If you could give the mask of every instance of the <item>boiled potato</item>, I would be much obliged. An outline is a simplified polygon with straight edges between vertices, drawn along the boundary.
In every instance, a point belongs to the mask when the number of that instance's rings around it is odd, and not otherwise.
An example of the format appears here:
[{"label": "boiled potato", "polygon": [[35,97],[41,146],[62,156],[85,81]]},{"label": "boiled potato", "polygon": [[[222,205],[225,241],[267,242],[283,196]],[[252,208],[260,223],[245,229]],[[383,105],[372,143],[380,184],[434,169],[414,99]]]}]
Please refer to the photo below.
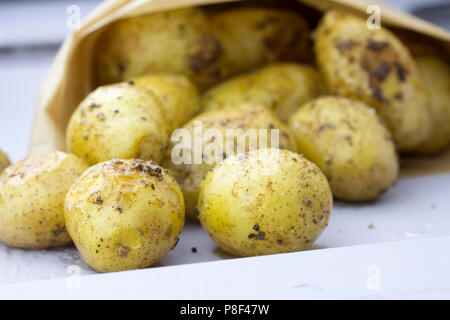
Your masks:
[{"label": "boiled potato", "polygon": [[315,47],[317,62],[330,92],[334,94],[359,100],[377,109],[378,113],[385,122],[392,133],[397,147],[400,151],[407,151],[413,149],[425,141],[431,132],[431,121],[429,99],[416,65],[407,48],[389,31],[385,29],[369,29],[366,24],[366,20],[355,16],[338,11],[329,11],[323,17],[317,29]]},{"label": "boiled potato", "polygon": [[151,90],[159,97],[162,102],[162,106],[169,132],[181,127],[198,113],[200,110],[199,98],[197,88],[192,84],[188,78],[182,75],[170,74],[155,74],[141,77],[133,80],[136,85],[144,87]]},{"label": "boiled potato", "polygon": [[398,174],[398,161],[391,135],[376,114],[374,110],[362,103],[341,97],[322,97],[303,105],[293,116],[289,121],[289,125],[297,140],[299,150],[304,156],[318,165],[328,178],[334,197],[349,201],[365,201],[374,199],[396,181]]},{"label": "boiled potato", "polygon": [[298,251],[308,249],[326,227],[332,208],[332,195],[326,178],[317,166],[300,155],[286,150],[272,149],[260,149],[228,158],[216,166],[207,176],[201,187],[199,202],[199,221],[218,246],[226,252],[239,257],[271,254]]},{"label": "boiled potato", "polygon": [[4,154],[0,149],[0,173],[10,165],[10,163],[9,159],[6,154]]},{"label": "boiled potato", "polygon": [[89,166],[82,159],[75,156],[60,152],[50,152],[37,154],[10,166],[0,175],[0,241],[9,246],[36,249],[40,249],[63,246],[71,242],[70,236],[67,232],[64,217],[64,198],[71,185]]},{"label": "boiled potato", "polygon": [[273,110],[277,113],[281,120],[286,121],[295,111],[300,105],[316,97],[323,92],[322,82],[318,73],[314,68],[306,65],[291,63],[278,63],[266,67],[252,73],[240,76],[227,81],[215,87],[204,93],[201,99],[201,105],[204,110],[209,110],[221,108],[232,104],[245,103],[260,104]]},{"label": "boiled potato", "polygon": [[307,22],[297,12],[277,9],[258,7],[249,7],[226,10],[211,16],[211,22],[218,38],[223,46],[225,58],[224,65],[230,75],[234,75],[249,71],[275,61],[307,61],[311,53],[310,46],[310,31]]},{"label": "boiled potato", "polygon": [[180,73],[186,75],[200,88],[209,87],[222,79],[222,73],[221,69],[223,53],[222,44],[213,33],[207,17],[201,9],[195,8],[186,8],[162,12],[154,13],[138,17],[133,17],[116,22],[101,35],[98,42],[96,51],[96,69],[97,79],[100,85],[124,81],[153,72],[163,72]]},{"label": "boiled potato", "polygon": [[95,165],[86,171],[72,186],[66,196],[64,213],[68,231],[85,261],[96,270],[102,272],[117,271],[149,267],[166,255],[177,243],[179,234],[184,224],[184,208],[182,192],[170,173],[153,162],[140,160],[120,160],[116,159]]},{"label": "boiled potato", "polygon": [[[164,163],[173,173],[184,193],[186,212],[189,217],[195,217],[195,207],[197,203],[201,183],[209,171],[217,162],[222,160],[232,153],[242,152],[260,147],[272,146],[272,138],[270,129],[279,129],[279,141],[275,141],[282,148],[296,150],[295,140],[286,125],[281,122],[274,113],[261,106],[247,105],[238,105],[203,113],[199,115],[186,124],[181,131],[183,135],[172,137],[172,148],[170,156]],[[233,130],[230,135],[226,135],[226,130]],[[229,145],[235,150],[226,149]],[[195,146],[202,142],[200,148]]]},{"label": "boiled potato", "polygon": [[309,30],[305,20],[296,13],[275,9],[253,8],[230,10],[211,15],[206,14],[201,8],[184,8],[124,19],[114,23],[102,33],[97,43],[95,63],[97,82],[101,85],[124,81],[146,74],[159,72],[179,73],[189,77],[200,90],[207,89],[229,77],[261,66],[266,63],[282,60],[299,61],[309,55]]},{"label": "boiled potato", "polygon": [[431,104],[431,113],[433,121],[433,125],[431,135],[413,151],[419,153],[425,154],[434,153],[444,150],[449,144],[450,140],[450,68],[448,64],[435,56],[424,56],[416,58],[417,63],[425,84],[430,94]]},{"label": "boiled potato", "polygon": [[83,158],[91,164],[97,163],[115,158],[140,158],[159,162],[162,158],[169,141],[169,134],[161,101],[152,91],[138,86],[130,82],[100,87],[86,97],[81,103],[70,119],[66,132],[67,148],[71,153]]}]

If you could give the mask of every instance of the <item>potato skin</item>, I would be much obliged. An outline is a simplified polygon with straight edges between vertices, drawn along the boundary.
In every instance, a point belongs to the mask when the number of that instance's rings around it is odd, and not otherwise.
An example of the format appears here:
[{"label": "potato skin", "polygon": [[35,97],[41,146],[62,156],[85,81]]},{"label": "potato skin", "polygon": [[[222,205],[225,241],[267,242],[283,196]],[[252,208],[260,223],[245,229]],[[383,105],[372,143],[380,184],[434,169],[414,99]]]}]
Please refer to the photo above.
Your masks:
[{"label": "potato skin", "polygon": [[5,153],[3,153],[0,149],[0,173],[10,165],[10,163],[9,159]]},{"label": "potato skin", "polygon": [[106,30],[100,37],[97,45],[96,68],[97,80],[100,85],[124,81],[149,73],[158,72],[179,73],[187,76],[200,88],[208,87],[222,79],[221,64],[223,53],[222,45],[212,32],[208,19],[203,11],[197,8],[187,8],[155,13],[138,17],[134,17],[118,21]]},{"label": "potato skin", "polygon": [[248,7],[220,11],[211,17],[211,23],[220,42],[222,43],[225,57],[224,61],[225,69],[229,75],[235,75],[250,71],[269,63],[277,61],[307,61],[311,55],[310,34],[309,27],[305,19],[296,12],[292,11],[259,7]]},{"label": "potato skin", "polygon": [[431,101],[431,113],[433,121],[433,125],[431,135],[421,144],[417,148],[412,151],[421,154],[430,154],[442,151],[449,145],[450,141],[450,66],[436,56],[425,55],[425,56],[415,58],[425,85],[429,92]]},{"label": "potato skin", "polygon": [[341,97],[322,97],[303,105],[293,116],[289,121],[289,125],[297,140],[299,150],[307,158],[317,164],[328,178],[334,197],[349,201],[366,201],[374,199],[382,192],[395,183],[398,175],[398,161],[391,135],[376,114],[374,110],[362,103]]},{"label": "potato skin", "polygon": [[233,105],[243,103],[257,104],[262,105],[275,111],[282,121],[287,121],[292,114],[297,110],[300,105],[320,95],[324,91],[321,78],[319,74],[313,67],[305,65],[293,63],[276,63],[258,70],[254,72],[237,77],[224,82],[204,93],[201,98],[202,109],[207,110],[218,109],[229,105]]},{"label": "potato skin", "polygon": [[[226,146],[226,129],[241,129],[245,132],[249,129],[279,129],[279,147],[296,151],[297,147],[294,138],[287,125],[283,124],[273,112],[261,106],[242,104],[244,105],[230,106],[222,109],[214,110],[200,114],[189,122],[182,128],[188,131],[190,137],[195,137],[200,142],[202,138],[201,134],[196,133],[195,126],[196,122],[200,121],[204,132],[209,129],[216,129],[220,131],[223,136],[223,142]],[[186,209],[186,215],[191,218],[196,218],[196,212],[195,207],[197,203],[200,186],[210,169],[212,169],[216,163],[208,163],[210,159],[204,155],[209,146],[219,142],[219,140],[203,141],[202,158],[202,164],[195,164],[193,158],[191,158],[191,164],[181,163],[176,165],[169,156],[163,161],[164,166],[170,169],[183,190]],[[240,140],[233,142],[237,149],[249,150],[258,148],[260,143],[252,144],[245,143],[244,146]],[[178,155],[176,151],[178,142],[173,141],[170,156],[174,153]],[[270,147],[270,132],[268,136],[267,146]],[[224,159],[228,156],[224,146]],[[194,150],[193,140],[189,146]]]},{"label": "potato skin", "polygon": [[408,50],[391,32],[385,29],[368,29],[365,20],[355,16],[338,11],[329,11],[323,17],[317,29],[315,47],[317,63],[331,93],[361,101],[376,109],[392,133],[397,147],[401,151],[407,151],[415,148],[427,138],[431,131],[431,120],[429,100],[415,63]]},{"label": "potato skin", "polygon": [[0,177],[0,241],[11,247],[16,247],[36,249],[42,249],[63,246],[71,242],[70,237],[66,230],[64,216],[64,198],[71,185],[88,167],[87,163],[76,156],[60,152],[48,152],[34,155],[8,167]]},{"label": "potato skin", "polygon": [[147,74],[164,72],[184,74],[202,91],[232,76],[249,71],[264,64],[276,61],[305,61],[310,54],[309,29],[305,20],[296,13],[282,10],[257,8],[232,9],[209,15],[200,8],[184,8],[124,19],[114,23],[101,34],[97,42],[95,62],[95,71],[98,84],[102,85],[124,81]]},{"label": "potato skin", "polygon": [[91,165],[97,163],[115,158],[129,159],[134,158],[141,158],[146,160],[161,161],[169,140],[169,135],[161,101],[152,91],[137,86],[130,82],[100,87],[86,97],[81,103],[70,119],[66,133],[67,149],[72,153],[83,158]]},{"label": "potato skin", "polygon": [[332,195],[326,178],[317,166],[300,155],[286,150],[272,149],[261,149],[228,158],[219,164],[208,174],[201,187],[199,202],[199,221],[218,246],[226,252],[239,257],[262,255],[298,251],[306,249],[316,240],[326,226],[332,209]]},{"label": "potato skin", "polygon": [[156,74],[152,75],[144,76],[133,80],[135,85],[144,87],[154,92],[159,97],[161,101],[169,132],[181,127],[192,118],[200,111],[199,95],[197,89],[187,77],[177,74]]},{"label": "potato skin", "polygon": [[65,214],[67,229],[79,251],[86,262],[97,271],[104,272],[118,271],[149,267],[166,255],[177,243],[179,234],[184,224],[184,208],[182,192],[169,172],[151,161],[135,160],[114,160],[100,163],[88,169],[72,186],[67,194],[65,202]]}]

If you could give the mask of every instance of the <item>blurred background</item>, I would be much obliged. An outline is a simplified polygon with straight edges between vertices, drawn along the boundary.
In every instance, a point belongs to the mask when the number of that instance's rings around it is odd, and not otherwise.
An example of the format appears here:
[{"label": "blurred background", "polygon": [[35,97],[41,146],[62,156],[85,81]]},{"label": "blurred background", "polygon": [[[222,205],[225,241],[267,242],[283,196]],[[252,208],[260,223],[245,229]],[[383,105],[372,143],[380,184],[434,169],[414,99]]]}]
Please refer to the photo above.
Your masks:
[{"label": "blurred background", "polygon": [[[26,156],[34,113],[35,104],[40,86],[61,43],[74,25],[74,21],[69,18],[79,15],[82,20],[101,0],[0,0],[0,146],[10,157],[14,161],[18,161]],[[385,0],[384,2],[401,10],[406,11],[437,24],[450,31],[450,0]]]}]

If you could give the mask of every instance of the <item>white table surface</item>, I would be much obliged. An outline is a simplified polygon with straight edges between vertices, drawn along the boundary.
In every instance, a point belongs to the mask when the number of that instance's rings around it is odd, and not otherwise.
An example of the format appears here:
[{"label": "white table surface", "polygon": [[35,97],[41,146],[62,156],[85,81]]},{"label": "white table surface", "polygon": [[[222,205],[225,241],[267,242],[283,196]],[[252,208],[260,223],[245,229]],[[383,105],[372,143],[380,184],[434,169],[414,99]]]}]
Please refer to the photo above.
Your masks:
[{"label": "white table surface", "polygon": [[[0,298],[231,298],[436,298],[450,298],[450,181],[450,173],[437,175],[403,178],[376,203],[359,205],[336,203],[329,226],[314,245],[311,251],[257,258],[233,259],[220,251],[197,224],[187,224],[177,247],[154,268],[117,274],[99,275],[86,265],[73,247],[46,251],[33,251],[7,248],[0,244]],[[50,51],[32,54],[0,55],[0,148],[6,151],[15,162],[26,156],[37,92],[55,53]],[[64,28],[55,38],[49,37],[50,42],[66,34]],[[74,275],[80,286],[73,288]],[[380,286],[370,284],[374,276]],[[9,44],[19,39],[9,37]],[[192,246],[197,248],[197,254],[191,251]],[[0,9],[0,17],[6,12]]]}]

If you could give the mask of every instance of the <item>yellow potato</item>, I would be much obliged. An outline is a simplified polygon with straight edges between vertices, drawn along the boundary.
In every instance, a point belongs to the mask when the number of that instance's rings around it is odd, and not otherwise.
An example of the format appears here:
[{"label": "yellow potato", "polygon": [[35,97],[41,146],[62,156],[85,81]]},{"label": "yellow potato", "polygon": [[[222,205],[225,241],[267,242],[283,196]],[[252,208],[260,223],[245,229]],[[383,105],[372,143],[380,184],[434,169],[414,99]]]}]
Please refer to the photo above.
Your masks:
[{"label": "yellow potato", "polygon": [[258,8],[235,9],[222,11],[216,14],[208,15],[201,8],[184,8],[124,19],[114,23],[101,34],[96,47],[95,70],[98,84],[101,85],[124,81],[151,73],[178,73],[187,76],[202,91],[230,77],[248,71],[274,61],[300,61],[309,56],[309,29],[305,20],[296,13],[282,10]]},{"label": "yellow potato", "polygon": [[431,104],[431,113],[433,121],[433,125],[431,135],[413,151],[419,153],[425,154],[434,153],[444,150],[450,143],[450,66],[442,60],[435,56],[423,56],[416,59],[423,80],[430,94]]},{"label": "yellow potato", "polygon": [[415,62],[406,47],[389,31],[385,29],[368,29],[365,20],[355,16],[338,11],[330,11],[325,14],[320,23],[316,33],[315,49],[317,62],[328,88],[331,93],[361,101],[376,109],[392,133],[397,147],[401,151],[407,151],[415,148],[427,139],[431,131],[431,120],[429,99],[425,88],[422,82]]},{"label": "yellow potato", "polygon": [[200,110],[199,98],[197,88],[190,82],[188,78],[182,75],[170,74],[155,74],[141,77],[133,80],[136,85],[144,87],[151,90],[159,97],[162,102],[163,111],[166,119],[169,132],[181,127],[188,121],[196,115]]},{"label": "yellow potato", "polygon": [[290,119],[289,125],[297,140],[299,150],[307,158],[319,166],[329,180],[333,195],[337,198],[350,201],[365,201],[374,199],[381,193],[395,183],[398,175],[398,161],[391,135],[376,114],[374,110],[362,103],[341,97],[324,97],[312,101],[302,106]]},{"label": "yellow potato", "polygon": [[10,163],[9,159],[5,153],[3,153],[0,149],[0,173],[10,165]]},{"label": "yellow potato", "polygon": [[99,38],[96,51],[96,68],[97,80],[100,85],[124,81],[146,74],[156,72],[180,73],[187,76],[200,88],[208,87],[222,79],[221,62],[223,55],[222,45],[213,33],[207,17],[201,9],[195,8],[187,8],[149,14],[143,16],[130,18],[118,21],[108,28]]},{"label": "yellow potato", "polygon": [[262,105],[271,109],[277,113],[281,120],[286,121],[297,109],[302,104],[316,97],[323,92],[322,81],[318,73],[314,68],[310,66],[292,63],[277,63],[263,68],[252,73],[240,76],[224,82],[204,93],[201,99],[202,110],[210,110],[241,103],[249,103]]},{"label": "yellow potato", "polygon": [[170,173],[153,162],[140,160],[120,160],[116,159],[95,165],[86,171],[72,186],[66,196],[64,212],[68,231],[85,261],[97,271],[107,272],[149,267],[166,255],[177,243],[179,234],[184,224],[184,208],[182,192]]},{"label": "yellow potato", "polygon": [[[185,140],[184,136],[180,136],[179,140],[172,135],[172,148],[170,157],[163,162],[172,172],[183,190],[185,200],[186,214],[190,217],[195,217],[195,207],[197,203],[201,183],[206,176],[209,170],[213,168],[215,164],[230,155],[230,149],[227,150],[227,145],[235,148],[231,153],[254,149],[260,147],[273,146],[270,129],[279,129],[279,139],[278,143],[281,148],[296,150],[295,140],[286,125],[281,122],[275,114],[262,106],[246,105],[238,105],[203,113],[199,115],[186,124],[183,128],[190,141]],[[195,148],[194,140],[198,143],[203,141],[203,148],[199,147],[198,158],[194,159]],[[188,157],[184,160],[177,157],[184,151],[178,149],[186,145]],[[227,129],[235,129],[229,136],[225,135]],[[207,152],[216,147],[222,148],[216,152]],[[209,136],[207,132],[220,134],[222,136]],[[252,141],[252,136],[257,139]]]},{"label": "yellow potato", "polygon": [[271,254],[298,251],[308,249],[326,227],[332,208],[332,195],[326,178],[317,166],[300,155],[286,150],[272,149],[261,149],[228,158],[216,166],[207,176],[201,187],[199,202],[199,221],[218,246],[226,252],[239,257]]},{"label": "yellow potato", "polygon": [[100,87],[86,97],[81,103],[70,119],[66,132],[67,148],[70,152],[86,160],[91,164],[97,163],[115,158],[121,158],[125,159],[138,158],[160,162],[169,143],[169,134],[161,101],[152,91],[135,85],[131,82]]},{"label": "yellow potato", "polygon": [[86,163],[75,156],[60,152],[49,152],[32,156],[7,168],[0,177],[0,241],[11,247],[16,247],[40,249],[63,246],[71,242],[70,237],[66,230],[64,215],[64,198],[71,185],[88,167]]},{"label": "yellow potato", "polygon": [[310,31],[306,20],[296,12],[284,10],[258,7],[250,7],[225,10],[211,16],[211,23],[221,44],[222,43],[225,57],[224,66],[230,75],[234,75],[249,71],[275,61],[307,61],[311,53],[310,44]]}]

